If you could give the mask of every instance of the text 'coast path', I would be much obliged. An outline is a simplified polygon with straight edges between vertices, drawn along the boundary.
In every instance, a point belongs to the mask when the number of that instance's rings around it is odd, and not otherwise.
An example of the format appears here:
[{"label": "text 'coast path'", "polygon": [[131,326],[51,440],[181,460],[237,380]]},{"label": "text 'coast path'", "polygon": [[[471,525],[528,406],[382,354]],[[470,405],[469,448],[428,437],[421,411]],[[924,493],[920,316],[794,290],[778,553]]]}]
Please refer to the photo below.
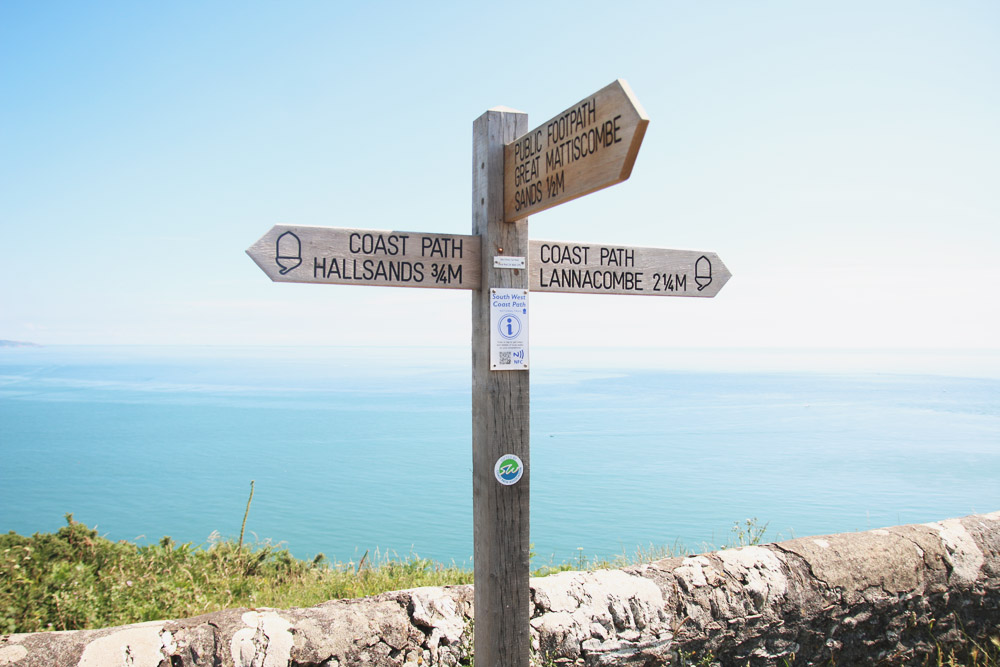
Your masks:
[{"label": "text 'coast path'", "polygon": [[477,236],[343,228],[276,225],[248,249],[247,253],[274,282],[285,282],[465,289],[479,289],[481,240]]},{"label": "text 'coast path'", "polygon": [[[481,284],[481,238],[473,235],[282,225],[276,225],[246,251],[273,281],[328,284],[440,288],[477,290]],[[715,297],[732,275],[715,252],[558,241],[530,240],[527,257],[495,256],[490,261],[508,271],[528,271],[530,291],[657,296]]]}]

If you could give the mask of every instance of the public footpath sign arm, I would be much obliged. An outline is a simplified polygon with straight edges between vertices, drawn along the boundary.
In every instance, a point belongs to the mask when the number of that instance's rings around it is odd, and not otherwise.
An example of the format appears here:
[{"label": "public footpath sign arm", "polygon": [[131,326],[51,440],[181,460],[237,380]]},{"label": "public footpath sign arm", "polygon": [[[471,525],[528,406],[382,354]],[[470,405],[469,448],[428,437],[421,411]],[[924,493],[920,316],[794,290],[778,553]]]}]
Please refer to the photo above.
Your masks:
[{"label": "public footpath sign arm", "polygon": [[472,235],[463,235],[377,230],[276,225],[246,251],[272,281],[359,285],[444,288],[472,290],[472,428],[475,606],[475,660],[478,667],[528,667],[530,642],[529,495],[530,490],[528,331],[530,290],[666,296],[714,297],[731,276],[728,269],[714,252],[528,240],[528,215],[628,179],[649,120],[624,81],[618,80],[528,133],[527,114],[503,108],[491,109],[473,122]]},{"label": "public footpath sign arm", "polygon": [[645,112],[624,80],[619,79],[508,144],[504,150],[504,218],[508,223],[626,180],[630,175],[649,121]]}]

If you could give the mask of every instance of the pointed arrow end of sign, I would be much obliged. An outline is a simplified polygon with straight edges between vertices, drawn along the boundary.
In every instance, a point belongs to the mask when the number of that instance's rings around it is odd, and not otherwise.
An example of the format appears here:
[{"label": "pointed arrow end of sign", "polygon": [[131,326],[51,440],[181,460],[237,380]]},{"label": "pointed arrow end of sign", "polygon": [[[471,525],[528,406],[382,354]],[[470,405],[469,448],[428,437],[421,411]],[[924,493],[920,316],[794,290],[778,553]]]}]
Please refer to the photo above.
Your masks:
[{"label": "pointed arrow end of sign", "polygon": [[731,272],[718,255],[713,253],[713,281],[716,285],[713,296],[717,295],[720,290],[726,285],[732,276]]},{"label": "pointed arrow end of sign", "polygon": [[644,108],[638,100],[631,88],[625,79],[618,78],[615,82],[621,89],[623,93],[638,115],[640,119],[648,123],[649,119]]},{"label": "pointed arrow end of sign", "polygon": [[273,227],[245,251],[246,253],[273,282],[277,272],[275,265],[277,251],[276,247],[275,234],[279,227]]},{"label": "pointed arrow end of sign", "polygon": [[633,110],[637,117],[635,128],[626,156],[623,162],[620,177],[621,181],[627,180],[630,176],[647,128],[649,123],[649,118],[644,109],[625,79],[618,79],[611,85],[617,85]]}]

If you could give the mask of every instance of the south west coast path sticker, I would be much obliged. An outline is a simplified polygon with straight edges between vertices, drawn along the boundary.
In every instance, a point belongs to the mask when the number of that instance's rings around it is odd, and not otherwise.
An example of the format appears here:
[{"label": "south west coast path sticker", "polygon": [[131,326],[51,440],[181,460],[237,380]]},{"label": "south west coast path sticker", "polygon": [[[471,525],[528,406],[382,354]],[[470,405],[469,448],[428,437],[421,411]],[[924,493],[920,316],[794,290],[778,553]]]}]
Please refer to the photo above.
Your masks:
[{"label": "south west coast path sticker", "polygon": [[520,480],[523,474],[524,467],[522,461],[518,456],[511,454],[507,454],[500,457],[497,461],[494,467],[494,473],[497,480],[500,484],[507,486],[515,484]]}]

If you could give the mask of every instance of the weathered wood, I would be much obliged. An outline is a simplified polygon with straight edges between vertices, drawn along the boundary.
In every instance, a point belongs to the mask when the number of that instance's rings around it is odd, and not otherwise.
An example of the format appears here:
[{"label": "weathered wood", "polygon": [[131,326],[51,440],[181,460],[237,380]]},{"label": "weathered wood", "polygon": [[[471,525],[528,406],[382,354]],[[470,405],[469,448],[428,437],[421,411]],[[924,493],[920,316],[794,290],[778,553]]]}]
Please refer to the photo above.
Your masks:
[{"label": "weathered wood", "polygon": [[511,222],[626,180],[630,175],[649,120],[626,82],[620,78],[512,142],[504,148],[505,184],[504,219]]},{"label": "weathered wood", "polygon": [[479,237],[466,235],[286,225],[276,225],[246,251],[254,261],[274,282],[286,282],[469,289],[479,289]]},{"label": "weathered wood", "polygon": [[[663,560],[618,570],[568,572],[531,580],[531,637],[538,664],[599,666],[705,664],[764,666],[779,665],[906,665],[933,664],[974,641],[987,646],[1000,625],[1000,512],[932,523],[818,537]],[[483,631],[479,615],[472,625],[472,586],[403,590],[358,600],[336,600],[306,609],[234,609],[193,618],[95,630],[0,636],[0,665],[11,667],[103,667],[128,664],[137,667],[244,667],[337,665],[341,667],[403,667],[470,664],[473,630],[477,639]],[[485,664],[477,651],[475,665]]]},{"label": "weathered wood", "polygon": [[[481,238],[477,235],[442,234],[380,230],[276,225],[246,251],[272,281],[335,284],[446,288],[478,290],[482,281]],[[557,241],[531,240],[526,256],[514,256],[512,248],[489,258],[494,266],[520,258],[529,274],[531,291],[664,296],[715,297],[732,275],[714,252]]]},{"label": "weathered wood", "polygon": [[[504,109],[493,109],[480,116],[473,124],[473,233],[481,238],[481,289],[472,293],[472,421],[475,602],[476,623],[475,646],[477,667],[528,667],[529,655],[529,488],[531,467],[529,452],[529,371],[490,371],[490,288],[528,288],[527,270],[494,268],[494,256],[526,256],[528,249],[528,226],[526,218],[510,225],[503,222],[503,193],[504,145],[527,128],[527,114]],[[507,453],[520,457],[526,471],[516,485],[501,485],[494,476],[494,464]]]},{"label": "weathered wood", "polygon": [[532,291],[665,296],[715,297],[732,275],[716,253],[700,251],[532,240],[528,262],[530,274],[530,287]]}]

